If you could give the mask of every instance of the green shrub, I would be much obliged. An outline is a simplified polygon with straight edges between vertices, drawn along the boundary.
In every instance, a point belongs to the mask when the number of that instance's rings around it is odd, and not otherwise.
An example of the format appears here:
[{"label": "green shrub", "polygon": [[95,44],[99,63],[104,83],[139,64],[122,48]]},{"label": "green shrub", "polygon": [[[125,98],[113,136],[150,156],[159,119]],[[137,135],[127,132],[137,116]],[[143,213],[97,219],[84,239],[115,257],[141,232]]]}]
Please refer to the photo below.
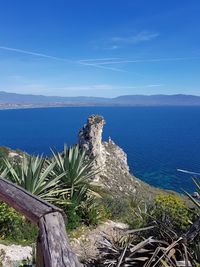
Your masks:
[{"label": "green shrub", "polygon": [[166,221],[168,220],[179,228],[184,229],[189,225],[191,219],[191,215],[189,210],[185,203],[184,202],[179,196],[175,195],[160,195],[156,197],[155,202],[155,206],[153,214],[159,219],[162,221]]},{"label": "green shrub", "polygon": [[35,242],[37,235],[37,228],[28,221],[22,216],[13,209],[6,204],[2,202],[0,202],[0,239],[5,240],[3,239],[10,240],[15,242],[19,241],[22,243],[28,243]]},{"label": "green shrub", "polygon": [[67,218],[66,225],[66,229],[70,231],[75,229],[81,225],[81,218],[77,211],[77,209],[76,205],[68,205],[64,210],[66,214]]},{"label": "green shrub", "polygon": [[192,214],[188,208],[185,203],[179,196],[170,194],[171,195],[160,195],[155,198],[155,205],[153,209],[151,214],[155,219],[173,226],[174,229],[179,230],[185,230],[188,226],[189,225],[192,218]]},{"label": "green shrub", "polygon": [[0,237],[3,238],[7,235],[13,235],[13,233],[16,234],[18,228],[23,222],[23,218],[15,212],[16,211],[12,208],[11,208],[6,204],[2,202],[0,204]]},{"label": "green shrub", "polygon": [[64,210],[67,216],[67,224],[66,226],[67,230],[73,230],[80,226],[81,225],[92,226],[90,225],[95,226],[104,221],[111,218],[111,214],[107,206],[102,203],[103,202],[99,201],[95,198],[90,198],[80,203],[79,205],[75,203],[73,204],[67,205]]},{"label": "green shrub", "polygon": [[110,213],[110,217],[112,220],[119,221],[125,223],[127,223],[132,229],[136,228],[141,227],[146,224],[146,218],[145,218],[147,211],[147,206],[136,198],[134,197],[126,197],[122,198],[116,197],[112,197],[108,195],[104,195],[102,200],[105,206],[106,206]]},{"label": "green shrub", "polygon": [[129,216],[132,211],[130,205],[129,206],[129,201],[125,198],[120,198],[112,197],[107,195],[103,198],[103,202],[105,206],[107,206],[110,212],[111,216],[112,219],[115,220],[123,221],[123,222],[127,220],[127,216]]},{"label": "green shrub", "polygon": [[107,206],[102,203],[101,200],[96,199],[92,197],[91,197],[86,200],[88,201],[82,202],[82,203],[79,209],[79,212],[81,217],[83,221],[87,226],[91,225],[95,226],[104,221],[111,218],[111,214],[110,211]]}]

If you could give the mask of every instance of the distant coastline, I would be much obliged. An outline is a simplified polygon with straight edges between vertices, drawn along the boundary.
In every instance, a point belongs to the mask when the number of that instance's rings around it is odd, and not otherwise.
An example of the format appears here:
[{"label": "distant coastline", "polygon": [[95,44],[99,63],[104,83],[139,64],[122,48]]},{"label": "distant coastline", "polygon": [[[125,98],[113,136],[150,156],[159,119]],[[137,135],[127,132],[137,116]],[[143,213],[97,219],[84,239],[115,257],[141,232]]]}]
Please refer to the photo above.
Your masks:
[{"label": "distant coastline", "polygon": [[23,94],[11,93],[0,91],[0,110],[11,109],[20,109],[58,107],[115,107],[151,107],[159,106],[157,107],[166,106],[200,106],[200,96],[179,94],[173,95],[129,95],[119,96],[114,98],[94,97],[85,97],[81,96],[75,97],[46,96],[42,95],[27,95]]},{"label": "distant coastline", "polygon": [[187,108],[192,107],[200,107],[200,105],[134,105],[112,104],[104,104],[106,105],[100,104],[89,104],[85,103],[83,104],[77,103],[74,103],[70,104],[63,104],[55,105],[57,104],[41,105],[25,105],[21,104],[17,105],[0,105],[0,111],[13,110],[32,109],[37,109],[56,108],[64,108],[71,107],[69,108],[88,107],[109,107],[124,108],[128,107],[137,108],[143,108],[147,107],[151,108],[161,107],[165,108],[170,107],[183,107]]}]

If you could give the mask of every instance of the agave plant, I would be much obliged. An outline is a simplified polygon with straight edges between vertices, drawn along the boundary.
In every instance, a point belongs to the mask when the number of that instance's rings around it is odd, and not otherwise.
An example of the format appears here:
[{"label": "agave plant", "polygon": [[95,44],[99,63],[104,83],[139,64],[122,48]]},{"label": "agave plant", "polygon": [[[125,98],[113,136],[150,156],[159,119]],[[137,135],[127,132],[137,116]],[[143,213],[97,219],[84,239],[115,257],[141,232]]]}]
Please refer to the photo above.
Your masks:
[{"label": "agave plant", "polygon": [[52,163],[55,164],[54,172],[58,175],[63,174],[61,178],[62,183],[63,191],[62,195],[67,199],[78,199],[78,198],[82,199],[88,192],[95,194],[95,193],[92,189],[92,180],[99,171],[94,169],[94,158],[92,159],[88,157],[85,150],[81,150],[78,146],[73,146],[68,149],[66,144],[62,153],[52,151],[53,156]]},{"label": "agave plant", "polygon": [[[119,239],[114,238],[104,235],[104,239],[99,244],[100,258],[94,261],[92,266],[123,267],[133,266],[142,267],[154,267],[158,266],[163,267],[177,267],[179,266],[192,267],[190,259],[191,257],[187,250],[182,237],[170,244],[170,243],[151,237],[147,238],[143,240],[138,243],[136,236],[127,236],[125,235]],[[134,231],[134,235],[140,230],[140,229]],[[148,228],[144,229],[147,230]]]},{"label": "agave plant", "polygon": [[20,163],[12,163],[5,157],[4,162],[6,167],[1,174],[1,178],[2,177],[9,179],[14,183],[15,183],[33,194],[38,196],[48,201],[52,201],[55,200],[58,193],[58,184],[61,178],[65,174],[61,173],[57,176],[54,171],[55,164],[46,159],[41,156],[30,156],[24,155]]}]

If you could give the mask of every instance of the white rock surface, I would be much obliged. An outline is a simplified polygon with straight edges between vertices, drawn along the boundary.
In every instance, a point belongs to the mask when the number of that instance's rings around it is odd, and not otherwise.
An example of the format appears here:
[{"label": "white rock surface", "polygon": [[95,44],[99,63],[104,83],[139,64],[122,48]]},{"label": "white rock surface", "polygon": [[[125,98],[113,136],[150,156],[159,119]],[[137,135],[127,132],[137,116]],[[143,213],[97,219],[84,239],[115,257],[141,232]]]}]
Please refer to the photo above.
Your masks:
[{"label": "white rock surface", "polygon": [[9,152],[8,157],[13,158],[22,158],[22,156],[18,153],[14,152],[10,151],[12,152]]},{"label": "white rock surface", "polygon": [[4,264],[1,266],[6,267],[18,267],[20,263],[21,265],[22,260],[32,259],[32,248],[29,246],[11,245],[7,246],[2,244],[0,244],[0,263]]}]

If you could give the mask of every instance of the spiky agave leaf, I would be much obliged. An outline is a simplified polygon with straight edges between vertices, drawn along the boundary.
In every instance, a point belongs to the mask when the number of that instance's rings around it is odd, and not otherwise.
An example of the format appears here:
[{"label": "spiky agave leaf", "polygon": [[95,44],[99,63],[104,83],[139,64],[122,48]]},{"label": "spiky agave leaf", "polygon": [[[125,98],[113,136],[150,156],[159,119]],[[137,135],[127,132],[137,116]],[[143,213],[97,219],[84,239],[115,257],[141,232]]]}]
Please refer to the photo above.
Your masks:
[{"label": "spiky agave leaf", "polygon": [[[96,194],[97,197],[99,195],[93,190],[92,183],[92,178],[100,171],[93,168],[94,164],[94,158],[92,159],[88,157],[85,150],[81,150],[78,145],[73,146],[68,149],[65,144],[63,153],[56,152],[52,150],[53,155],[52,160],[55,164],[54,172],[58,175],[63,172],[64,174],[61,179],[63,184],[63,188],[66,189],[66,195],[65,197],[69,199],[73,199],[75,194],[75,198],[77,198],[77,191],[81,197],[85,193]],[[62,195],[65,195],[64,189]]]},{"label": "spiky agave leaf", "polygon": [[46,159],[41,156],[30,156],[24,155],[20,163],[14,164],[10,163],[9,159],[3,159],[6,167],[3,174],[4,177],[9,179],[13,182],[22,187],[28,191],[46,200],[53,201],[57,195],[58,184],[60,180],[64,174],[56,175],[54,172],[55,163],[53,163]]},{"label": "spiky agave leaf", "polygon": [[[190,199],[197,207],[199,210],[200,208],[200,202],[195,199],[192,195],[187,192],[183,190],[184,192]],[[200,196],[200,183],[199,179],[195,178],[192,179],[194,183],[196,186],[196,190]]]}]

